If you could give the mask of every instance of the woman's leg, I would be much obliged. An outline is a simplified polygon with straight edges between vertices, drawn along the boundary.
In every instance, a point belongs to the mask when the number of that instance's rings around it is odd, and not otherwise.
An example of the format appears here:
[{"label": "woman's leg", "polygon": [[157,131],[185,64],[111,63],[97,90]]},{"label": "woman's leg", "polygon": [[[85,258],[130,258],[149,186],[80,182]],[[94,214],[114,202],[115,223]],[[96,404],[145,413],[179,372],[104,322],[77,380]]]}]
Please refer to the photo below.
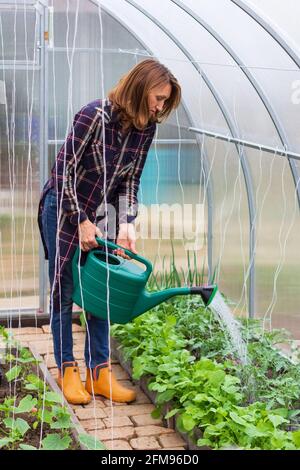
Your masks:
[{"label": "woman's leg", "polygon": [[107,320],[103,320],[94,316],[87,314],[86,336],[85,343],[85,358],[86,366],[91,369],[95,368],[98,364],[107,364],[109,357],[109,326]]},{"label": "woman's leg", "polygon": [[[107,364],[109,357],[109,325],[107,320],[103,320],[87,313],[87,318],[85,346],[85,362],[88,369],[93,369],[100,364]],[[97,226],[104,235],[106,232],[107,220],[105,216],[98,216],[97,221]]]},{"label": "woman's leg", "polygon": [[[72,298],[73,283],[72,278],[72,268],[70,262],[65,267],[59,285],[58,292],[51,296],[50,305],[50,322],[53,336],[54,352],[56,362],[59,369],[61,370],[62,363],[74,361],[73,352],[72,325],[72,307],[73,303]],[[57,212],[56,193],[50,189],[45,198],[44,208],[42,217],[43,229],[44,234],[49,256],[49,277],[51,289],[51,295],[56,269],[56,246],[57,224]]]},{"label": "woman's leg", "polygon": [[65,266],[63,274],[61,278],[61,288],[57,299],[53,302],[53,306],[50,318],[54,344],[54,353],[57,365],[60,369],[63,363],[74,361],[73,350],[72,323],[72,308],[73,304],[72,295],[73,289],[72,268],[70,263]]},{"label": "woman's leg", "polygon": [[126,388],[119,383],[114,375],[111,367],[109,363],[109,325],[108,321],[97,318],[90,314],[87,314],[87,326],[85,348],[85,359],[87,367],[86,389],[90,394],[103,396],[115,402],[121,402],[125,403],[134,401],[136,398],[136,394],[134,390]]}]

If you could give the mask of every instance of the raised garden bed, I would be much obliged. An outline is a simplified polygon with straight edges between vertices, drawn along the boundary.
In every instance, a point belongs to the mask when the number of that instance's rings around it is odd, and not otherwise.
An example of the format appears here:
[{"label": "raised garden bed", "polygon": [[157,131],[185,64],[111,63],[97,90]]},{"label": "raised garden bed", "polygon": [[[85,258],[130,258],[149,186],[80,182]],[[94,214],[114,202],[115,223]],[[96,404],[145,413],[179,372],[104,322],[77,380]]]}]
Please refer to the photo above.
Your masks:
[{"label": "raised garden bed", "polygon": [[49,450],[101,450],[106,448],[92,436],[86,434],[72,410],[62,395],[60,390],[44,364],[38,352],[17,345],[2,327],[1,334],[6,339],[7,349],[2,348],[0,358],[2,373],[2,380],[0,386],[0,448],[4,450],[34,450],[38,449]]},{"label": "raised garden bed", "polygon": [[[176,418],[179,417],[175,415],[168,419],[163,418],[163,422],[166,427],[176,430],[181,436],[186,443],[187,449],[192,450],[211,450],[211,448],[207,446],[198,447],[195,443],[196,438],[202,437],[202,432],[199,430],[195,431],[195,439],[190,438],[187,433],[184,433],[176,429]],[[116,357],[124,369],[129,375],[131,378],[133,375],[133,370],[131,361],[124,359],[124,355],[122,353],[122,349],[121,345],[115,338],[111,338],[111,345],[114,357]],[[157,393],[149,389],[149,384],[152,378],[151,376],[145,376],[140,379],[134,380],[148,397],[155,406],[156,403]],[[173,403],[169,402],[162,407],[161,413],[162,417],[166,416],[174,407]]]},{"label": "raised garden bed", "polygon": [[237,449],[290,450],[300,449],[300,373],[299,366],[293,364],[276,349],[276,345],[286,340],[284,331],[263,331],[259,321],[243,321],[242,326],[242,333],[248,347],[248,362],[245,367],[232,352],[232,348],[225,331],[211,313],[191,299],[181,298],[161,305],[127,325],[113,326],[115,352],[123,366],[140,385],[157,406],[157,415],[161,415],[169,420],[169,426],[175,426],[187,443],[189,448]]}]

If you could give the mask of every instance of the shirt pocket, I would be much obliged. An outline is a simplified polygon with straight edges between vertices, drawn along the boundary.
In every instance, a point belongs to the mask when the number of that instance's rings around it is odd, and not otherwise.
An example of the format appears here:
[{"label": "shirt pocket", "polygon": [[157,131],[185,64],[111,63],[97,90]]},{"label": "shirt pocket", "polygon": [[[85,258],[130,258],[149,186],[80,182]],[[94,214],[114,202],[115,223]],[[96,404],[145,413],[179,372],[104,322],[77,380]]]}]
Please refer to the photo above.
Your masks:
[{"label": "shirt pocket", "polygon": [[117,174],[118,178],[125,179],[131,171],[133,168],[133,162],[130,162],[126,165],[122,165]]},{"label": "shirt pocket", "polygon": [[133,168],[134,167],[137,156],[137,151],[131,150],[126,150],[123,155],[122,161],[118,172],[118,176],[123,178],[123,177],[129,173],[130,173]]}]

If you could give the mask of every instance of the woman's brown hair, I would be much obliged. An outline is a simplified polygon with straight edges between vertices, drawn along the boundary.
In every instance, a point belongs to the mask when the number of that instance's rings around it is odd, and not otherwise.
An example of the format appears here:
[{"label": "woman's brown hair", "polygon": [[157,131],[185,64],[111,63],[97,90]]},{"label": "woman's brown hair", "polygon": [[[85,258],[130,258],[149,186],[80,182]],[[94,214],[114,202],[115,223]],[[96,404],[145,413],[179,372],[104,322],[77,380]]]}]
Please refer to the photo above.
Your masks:
[{"label": "woman's brown hair", "polygon": [[[119,83],[110,91],[108,96],[113,105],[113,108],[117,113],[123,128],[126,129],[132,125],[141,130],[146,127],[149,121],[156,122],[160,122],[166,119],[173,109],[179,106],[181,95],[181,88],[177,80],[166,66],[153,59],[147,59],[139,63],[120,79]],[[165,102],[164,107],[160,113],[152,119],[150,113],[148,105],[148,97],[150,90],[158,86],[167,84],[171,84],[171,95]]]}]

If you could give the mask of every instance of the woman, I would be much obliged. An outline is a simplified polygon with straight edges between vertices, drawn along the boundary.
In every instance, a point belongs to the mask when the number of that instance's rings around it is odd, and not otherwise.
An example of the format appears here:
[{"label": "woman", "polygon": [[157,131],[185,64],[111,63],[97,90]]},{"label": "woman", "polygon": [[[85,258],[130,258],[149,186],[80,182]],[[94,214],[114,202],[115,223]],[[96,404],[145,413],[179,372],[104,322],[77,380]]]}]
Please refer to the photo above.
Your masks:
[{"label": "woman", "polygon": [[[121,79],[116,87],[110,92],[108,100],[97,100],[85,106],[76,114],[71,131],[56,158],[51,177],[44,186],[39,209],[39,224],[46,257],[49,261],[49,276],[51,288],[50,319],[53,337],[55,358],[59,372],[58,382],[68,402],[75,404],[87,404],[91,399],[90,394],[101,395],[118,402],[129,402],[135,400],[135,393],[121,386],[114,377],[108,363],[109,356],[108,343],[109,327],[108,322],[87,314],[87,331],[85,345],[85,360],[87,368],[87,378],[85,388],[81,381],[77,364],[74,360],[72,334],[72,293],[73,287],[71,261],[78,244],[84,253],[98,246],[94,236],[103,236],[97,224],[96,215],[108,213],[108,206],[116,208],[118,216],[117,223],[117,237],[106,234],[120,245],[136,253],[134,221],[137,214],[137,194],[141,175],[156,128],[156,123],[164,119],[180,104],[181,92],[178,82],[166,67],[153,59],[147,59],[138,64]],[[124,252],[118,250],[117,254],[125,256]]]}]

